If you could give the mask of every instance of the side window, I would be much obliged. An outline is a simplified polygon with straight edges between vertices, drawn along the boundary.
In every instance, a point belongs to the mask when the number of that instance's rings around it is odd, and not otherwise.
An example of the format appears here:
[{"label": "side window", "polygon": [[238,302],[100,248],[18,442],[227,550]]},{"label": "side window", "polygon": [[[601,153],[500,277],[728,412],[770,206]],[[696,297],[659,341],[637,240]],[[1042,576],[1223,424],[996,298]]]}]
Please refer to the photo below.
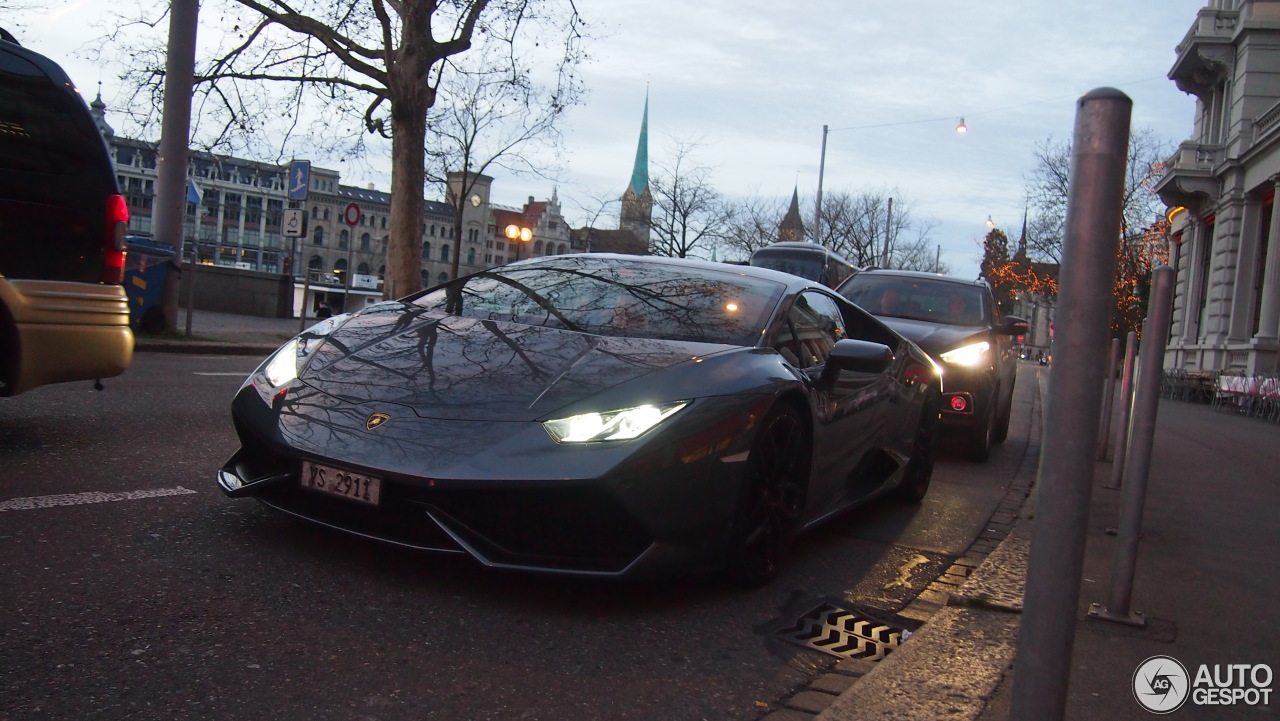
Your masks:
[{"label": "side window", "polygon": [[819,293],[807,292],[800,295],[791,309],[774,345],[775,349],[789,362],[799,368],[811,368],[824,364],[836,342],[846,337],[844,320],[838,305],[833,299]]}]

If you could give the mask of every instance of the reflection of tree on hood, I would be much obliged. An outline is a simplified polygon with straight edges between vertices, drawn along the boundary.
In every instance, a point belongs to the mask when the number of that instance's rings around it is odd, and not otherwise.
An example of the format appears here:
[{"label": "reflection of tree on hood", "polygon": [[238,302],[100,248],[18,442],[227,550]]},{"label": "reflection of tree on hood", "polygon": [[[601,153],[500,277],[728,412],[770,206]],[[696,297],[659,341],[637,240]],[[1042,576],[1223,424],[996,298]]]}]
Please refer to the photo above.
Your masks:
[{"label": "reflection of tree on hood", "polygon": [[[591,268],[588,262],[577,267],[524,267],[478,273],[445,285],[442,305],[437,291],[414,302],[450,314],[493,320],[513,320],[535,324],[540,316],[544,325],[553,325],[575,331],[617,336],[626,334],[614,323],[621,306],[631,313],[643,312],[644,319],[662,330],[653,337],[701,341],[743,333],[743,314],[731,315],[716,311],[714,319],[707,317],[709,310],[723,307],[740,289],[726,282],[697,277],[655,275],[651,270],[635,268]],[[707,325],[714,320],[714,334]]]}]

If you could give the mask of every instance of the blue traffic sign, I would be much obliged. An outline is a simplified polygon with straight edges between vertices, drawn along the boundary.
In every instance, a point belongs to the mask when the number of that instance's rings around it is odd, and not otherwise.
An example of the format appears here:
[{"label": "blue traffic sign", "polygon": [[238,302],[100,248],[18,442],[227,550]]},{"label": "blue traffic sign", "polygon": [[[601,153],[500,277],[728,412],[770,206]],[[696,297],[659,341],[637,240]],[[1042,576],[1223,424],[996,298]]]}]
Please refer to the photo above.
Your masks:
[{"label": "blue traffic sign", "polygon": [[310,161],[304,160],[293,160],[290,166],[288,186],[288,199],[293,200],[306,200],[309,187]]}]

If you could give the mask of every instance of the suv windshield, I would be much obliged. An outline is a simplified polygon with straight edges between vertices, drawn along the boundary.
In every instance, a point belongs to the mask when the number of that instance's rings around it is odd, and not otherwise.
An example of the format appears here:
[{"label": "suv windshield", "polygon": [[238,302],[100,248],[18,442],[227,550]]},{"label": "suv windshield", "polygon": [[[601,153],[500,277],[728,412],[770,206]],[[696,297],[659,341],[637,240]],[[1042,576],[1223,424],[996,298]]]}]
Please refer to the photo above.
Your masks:
[{"label": "suv windshield", "polygon": [[840,290],[842,295],[874,315],[927,321],[946,325],[969,326],[983,325],[987,320],[983,301],[985,293],[981,287],[948,281],[888,275],[861,274],[850,279]]},{"label": "suv windshield", "polygon": [[650,262],[636,262],[576,257],[564,257],[529,263],[521,263],[473,274],[427,292],[412,302],[439,312],[474,318],[555,327],[607,336],[648,338],[754,346],[785,288],[776,282],[712,270]]}]

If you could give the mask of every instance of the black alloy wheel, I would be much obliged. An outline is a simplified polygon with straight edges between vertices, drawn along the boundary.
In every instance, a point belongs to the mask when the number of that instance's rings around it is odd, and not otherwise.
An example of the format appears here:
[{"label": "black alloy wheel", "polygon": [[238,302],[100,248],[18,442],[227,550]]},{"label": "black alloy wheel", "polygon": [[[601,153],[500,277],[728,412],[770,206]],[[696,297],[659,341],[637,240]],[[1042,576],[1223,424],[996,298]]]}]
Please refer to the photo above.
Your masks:
[{"label": "black alloy wheel", "polygon": [[902,482],[895,491],[895,495],[899,500],[909,503],[918,503],[923,500],[929,488],[935,463],[937,442],[938,403],[926,403],[917,428],[911,454],[907,464]]},{"label": "black alloy wheel", "polygon": [[762,423],[749,455],[747,477],[735,517],[727,574],[732,581],[743,586],[757,587],[766,583],[776,575],[796,536],[807,490],[808,446],[804,425],[797,413],[788,406],[772,408]]}]

